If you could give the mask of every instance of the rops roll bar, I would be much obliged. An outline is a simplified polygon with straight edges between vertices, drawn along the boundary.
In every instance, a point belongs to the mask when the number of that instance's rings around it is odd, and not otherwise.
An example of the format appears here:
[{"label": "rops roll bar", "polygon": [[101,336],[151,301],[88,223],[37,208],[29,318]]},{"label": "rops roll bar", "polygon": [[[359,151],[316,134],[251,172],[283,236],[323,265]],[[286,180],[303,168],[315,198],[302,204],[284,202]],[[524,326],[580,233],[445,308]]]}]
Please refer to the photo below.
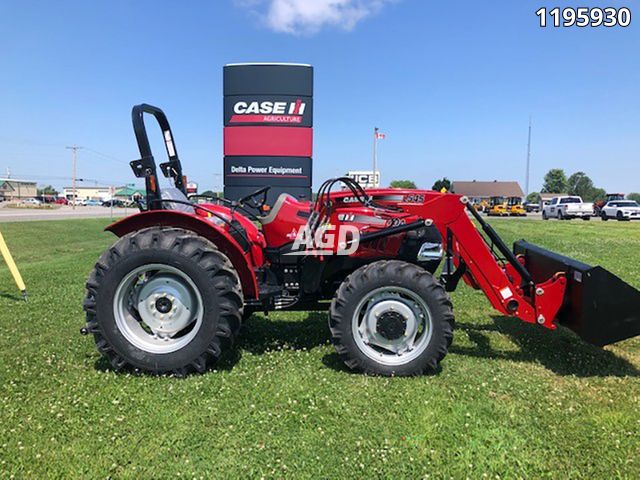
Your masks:
[{"label": "rops roll bar", "polygon": [[144,122],[144,113],[153,115],[158,123],[162,132],[168,157],[168,161],[159,165],[165,177],[173,179],[174,185],[186,195],[185,182],[182,171],[181,163],[178,157],[170,126],[166,116],[160,108],[146,104],[142,104],[132,107],[132,122],[141,158],[130,162],[131,167],[136,177],[145,179],[148,210],[154,203],[160,207],[161,192],[158,184],[155,160],[152,154],[147,133]]}]

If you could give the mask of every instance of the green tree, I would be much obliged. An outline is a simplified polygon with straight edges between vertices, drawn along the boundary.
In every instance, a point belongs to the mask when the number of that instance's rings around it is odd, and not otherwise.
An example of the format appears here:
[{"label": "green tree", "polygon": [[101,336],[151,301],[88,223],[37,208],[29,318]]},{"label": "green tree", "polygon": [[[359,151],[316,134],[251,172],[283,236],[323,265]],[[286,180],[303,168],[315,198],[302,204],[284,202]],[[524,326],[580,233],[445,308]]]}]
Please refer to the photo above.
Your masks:
[{"label": "green tree", "polygon": [[58,195],[59,192],[51,185],[50,185],[45,186],[45,187],[37,189],[37,194],[38,196],[47,195]]},{"label": "green tree", "polygon": [[216,195],[213,191],[209,190],[203,191],[200,195],[204,196],[215,197]]},{"label": "green tree", "polygon": [[394,180],[390,182],[390,187],[393,188],[413,189],[417,189],[416,185],[413,181],[409,180]]},{"label": "green tree", "polygon": [[584,200],[588,202],[593,202],[604,201],[606,198],[606,192],[604,189],[600,188],[593,188],[586,197],[583,197],[583,201]]},{"label": "green tree", "polygon": [[626,198],[630,200],[635,200],[635,201],[640,203],[640,193],[634,192],[630,193],[629,193]]},{"label": "green tree", "polygon": [[444,188],[448,191],[452,190],[451,189],[451,181],[446,177],[441,178],[443,179],[436,180],[432,187],[432,190],[436,191],[440,191],[443,187]]},{"label": "green tree", "polygon": [[529,203],[539,203],[541,200],[541,196],[539,192],[532,192],[527,195],[526,200]]},{"label": "green tree", "polygon": [[578,171],[570,176],[567,181],[567,192],[571,195],[576,195],[581,197],[586,200],[594,195],[595,187],[592,180],[583,171]]},{"label": "green tree", "polygon": [[552,169],[547,172],[544,178],[544,182],[542,190],[543,193],[563,193],[567,191],[567,181],[565,173],[562,169]]}]

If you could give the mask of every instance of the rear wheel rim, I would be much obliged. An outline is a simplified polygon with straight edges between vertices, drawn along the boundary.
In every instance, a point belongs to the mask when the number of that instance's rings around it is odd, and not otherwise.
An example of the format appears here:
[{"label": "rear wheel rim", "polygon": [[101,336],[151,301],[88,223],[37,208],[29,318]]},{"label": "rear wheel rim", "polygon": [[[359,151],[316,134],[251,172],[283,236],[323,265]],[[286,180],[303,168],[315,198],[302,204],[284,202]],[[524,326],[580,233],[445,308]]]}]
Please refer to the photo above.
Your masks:
[{"label": "rear wheel rim", "polygon": [[433,332],[433,322],[431,313],[425,301],[413,291],[402,287],[390,286],[375,289],[367,293],[360,301],[356,307],[352,320],[352,333],[356,344],[362,353],[378,363],[389,366],[395,366],[407,364],[422,354],[430,343]]},{"label": "rear wheel rim", "polygon": [[117,328],[127,341],[137,348],[150,353],[159,354],[172,353],[184,347],[194,339],[202,325],[204,314],[202,297],[194,282],[182,271],[166,264],[149,264],[138,267],[127,274],[118,285],[114,297],[113,310]]}]

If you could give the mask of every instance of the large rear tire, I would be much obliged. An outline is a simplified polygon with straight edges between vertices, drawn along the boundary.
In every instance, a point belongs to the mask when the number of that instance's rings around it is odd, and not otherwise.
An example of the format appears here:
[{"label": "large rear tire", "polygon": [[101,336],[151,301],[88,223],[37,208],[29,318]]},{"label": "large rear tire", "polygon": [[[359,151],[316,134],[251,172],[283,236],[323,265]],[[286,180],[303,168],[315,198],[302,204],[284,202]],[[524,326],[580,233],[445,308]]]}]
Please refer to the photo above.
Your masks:
[{"label": "large rear tire", "polygon": [[450,300],[443,287],[432,274],[413,264],[394,260],[374,262],[357,270],[342,283],[331,304],[329,318],[332,341],[338,353],[349,368],[369,374],[389,376],[402,376],[417,375],[436,370],[440,361],[444,358],[453,339],[454,317]]},{"label": "large rear tire", "polygon": [[87,294],[84,304],[88,332],[93,334],[98,351],[104,355],[114,369],[119,370],[127,368],[157,374],[169,373],[182,376],[191,372],[203,372],[218,359],[225,348],[229,347],[240,326],[243,310],[243,298],[239,279],[229,260],[209,241],[191,232],[180,229],[155,227],[128,234],[119,240],[100,257],[87,282]]}]

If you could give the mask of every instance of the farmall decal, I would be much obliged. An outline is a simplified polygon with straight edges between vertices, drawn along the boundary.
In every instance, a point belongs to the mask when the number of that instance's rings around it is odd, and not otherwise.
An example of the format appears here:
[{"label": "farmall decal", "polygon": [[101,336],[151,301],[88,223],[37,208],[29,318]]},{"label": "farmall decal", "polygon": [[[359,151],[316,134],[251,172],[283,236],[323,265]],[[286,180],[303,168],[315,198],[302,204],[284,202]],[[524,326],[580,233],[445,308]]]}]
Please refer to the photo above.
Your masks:
[{"label": "farmall decal", "polygon": [[281,101],[264,101],[260,102],[256,101],[251,102],[241,101],[236,102],[233,106],[233,114],[229,123],[271,123],[300,124],[302,120],[306,104],[301,99],[297,99],[291,102]]}]

